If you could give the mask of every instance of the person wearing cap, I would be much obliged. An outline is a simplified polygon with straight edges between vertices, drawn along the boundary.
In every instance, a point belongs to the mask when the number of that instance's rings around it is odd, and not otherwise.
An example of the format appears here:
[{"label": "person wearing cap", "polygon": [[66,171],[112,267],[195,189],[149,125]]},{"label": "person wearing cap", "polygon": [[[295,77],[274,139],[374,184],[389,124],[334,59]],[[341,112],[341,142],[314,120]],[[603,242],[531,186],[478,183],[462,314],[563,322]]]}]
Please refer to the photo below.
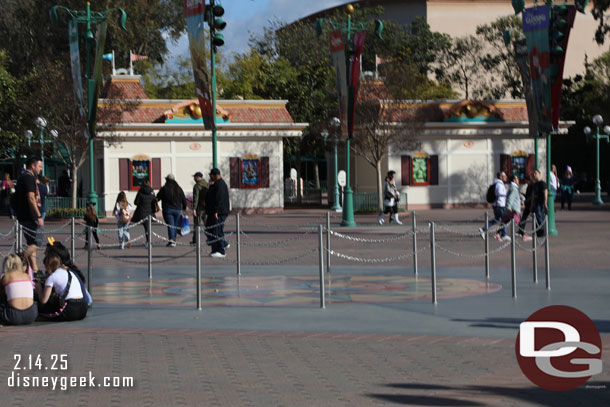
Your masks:
[{"label": "person wearing cap", "polygon": [[566,170],[562,179],[561,188],[561,209],[564,209],[567,200],[568,210],[571,210],[572,200],[574,192],[574,179],[571,167],[566,165]]},{"label": "person wearing cap", "polygon": [[[203,175],[201,172],[197,172],[193,175],[195,183],[193,190],[193,224],[195,228],[200,225],[204,225],[205,215],[205,201],[209,186],[207,182],[203,179]],[[192,244],[196,244],[196,235],[197,234],[193,233],[193,237],[191,243]]]},{"label": "person wearing cap", "polygon": [[207,216],[205,224],[207,237],[212,250],[209,256],[221,258],[225,257],[228,246],[228,242],[224,238],[224,223],[230,212],[229,197],[229,190],[227,185],[221,176],[220,172],[217,168],[213,168],[210,172],[210,184],[205,201],[205,211]]},{"label": "person wearing cap", "polygon": [[180,226],[180,222],[182,211],[186,210],[186,200],[184,192],[175,180],[175,176],[172,174],[168,174],[165,179],[165,183],[157,195],[157,200],[162,201],[162,211],[164,220],[168,225],[168,237],[169,241],[166,246],[171,247],[175,247],[177,230]]}]

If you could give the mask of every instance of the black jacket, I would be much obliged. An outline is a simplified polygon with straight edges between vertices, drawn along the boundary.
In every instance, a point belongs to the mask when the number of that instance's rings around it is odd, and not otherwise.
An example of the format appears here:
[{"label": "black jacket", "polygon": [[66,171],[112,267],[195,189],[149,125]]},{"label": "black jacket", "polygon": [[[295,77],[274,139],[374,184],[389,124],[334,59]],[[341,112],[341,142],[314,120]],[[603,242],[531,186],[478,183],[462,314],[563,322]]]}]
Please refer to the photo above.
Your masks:
[{"label": "black jacket", "polygon": [[138,222],[143,219],[152,214],[154,214],[154,203],[155,197],[154,190],[149,186],[142,186],[139,190],[135,198],[134,203],[136,206],[136,211],[135,209],[131,222]]},{"label": "black jacket", "polygon": [[164,209],[168,209],[185,210],[187,205],[185,196],[184,192],[180,186],[174,181],[168,179],[157,195],[158,200],[162,201],[162,206]]},{"label": "black jacket", "polygon": [[214,215],[216,212],[220,215],[227,215],[230,213],[229,196],[229,190],[227,185],[222,178],[210,185],[205,202],[206,215]]}]

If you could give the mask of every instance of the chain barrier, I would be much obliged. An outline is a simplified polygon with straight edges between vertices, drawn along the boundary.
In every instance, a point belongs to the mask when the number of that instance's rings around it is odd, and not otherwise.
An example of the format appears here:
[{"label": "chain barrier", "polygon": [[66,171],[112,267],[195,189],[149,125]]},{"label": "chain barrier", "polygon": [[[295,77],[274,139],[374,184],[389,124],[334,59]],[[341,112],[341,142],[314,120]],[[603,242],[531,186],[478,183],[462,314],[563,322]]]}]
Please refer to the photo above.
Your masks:
[{"label": "chain barrier", "polygon": [[[275,248],[284,247],[288,246],[290,242],[298,241],[303,239],[314,232],[314,228],[301,234],[295,237],[289,238],[279,241],[258,243],[254,242],[250,243],[246,242],[241,242],[240,245],[248,247],[258,247]],[[249,236],[246,232],[242,231],[241,230],[240,235],[246,237],[247,240],[253,241],[254,239]]]},{"label": "chain barrier", "polygon": [[331,229],[327,229],[324,227],[323,229],[328,231],[333,235],[346,240],[358,242],[369,243],[383,243],[401,240],[414,235],[414,232],[412,231],[389,238],[385,239],[372,239],[360,238],[342,234]]},{"label": "chain barrier", "polygon": [[[149,264],[148,259],[144,261],[133,260],[129,259],[118,259],[106,254],[103,251],[99,250],[94,252],[94,253],[103,257],[111,259],[117,261],[117,260],[125,263],[141,265],[145,264]],[[197,248],[193,248],[193,249],[186,252],[182,254],[175,256],[159,256],[162,257],[167,257],[162,260],[152,261],[151,264],[160,264],[169,262],[179,258],[182,258],[195,252]]]},{"label": "chain barrier", "polygon": [[6,234],[0,233],[0,238],[7,238],[6,241],[10,235],[15,233],[15,224],[12,225],[12,226]]},{"label": "chain barrier", "polygon": [[332,255],[347,260],[364,263],[384,263],[403,260],[407,258],[413,257],[416,252],[418,254],[423,252],[429,248],[426,245],[414,252],[405,254],[393,257],[379,258],[364,258],[353,256],[348,255],[332,250],[324,249]]},{"label": "chain barrier", "polygon": [[[178,229],[182,229],[182,227],[180,226],[176,226],[170,225],[156,218],[153,218],[153,221],[161,225],[169,228]],[[217,226],[224,225],[228,223],[229,217],[227,217],[224,222],[213,224],[215,225],[207,226],[208,227],[202,226],[201,229],[205,231],[206,230],[216,228]]]},{"label": "chain barrier", "polygon": [[[123,227],[109,228],[99,228],[98,226],[98,230],[103,233],[104,232],[109,232],[130,229],[142,224],[147,220],[143,219],[135,223],[129,223],[125,226]],[[85,225],[88,228],[94,228],[93,226]]]},{"label": "chain barrier", "polygon": [[63,229],[71,224],[71,221],[68,221],[62,225],[57,227],[57,228],[49,230],[45,230],[44,233],[45,234],[55,233]]},{"label": "chain barrier", "polygon": [[[544,249],[544,246],[543,246],[546,242],[546,236],[541,240],[537,240],[537,245],[534,249],[534,247],[525,247],[520,244],[518,239],[515,240],[516,246],[520,248],[522,250],[528,252],[532,252],[539,250]],[[532,237],[536,239],[538,238],[536,237]]]},{"label": "chain barrier", "polygon": [[[436,243],[435,247],[440,250],[457,257],[468,258],[483,258],[486,256],[485,253],[481,254],[471,255],[462,254],[451,250],[444,247]],[[512,242],[508,242],[504,244],[493,250],[489,252],[489,255],[495,254],[500,252],[510,245],[511,243]]]},{"label": "chain barrier", "polygon": [[[273,261],[263,261],[259,262],[251,261],[247,262],[241,261],[240,264],[243,265],[257,266],[278,265],[293,262],[300,259],[305,257],[310,254],[315,252],[319,249],[317,248],[310,249],[298,255],[287,258],[282,259]],[[236,260],[228,259],[226,257],[221,260],[229,264],[236,264]]]}]

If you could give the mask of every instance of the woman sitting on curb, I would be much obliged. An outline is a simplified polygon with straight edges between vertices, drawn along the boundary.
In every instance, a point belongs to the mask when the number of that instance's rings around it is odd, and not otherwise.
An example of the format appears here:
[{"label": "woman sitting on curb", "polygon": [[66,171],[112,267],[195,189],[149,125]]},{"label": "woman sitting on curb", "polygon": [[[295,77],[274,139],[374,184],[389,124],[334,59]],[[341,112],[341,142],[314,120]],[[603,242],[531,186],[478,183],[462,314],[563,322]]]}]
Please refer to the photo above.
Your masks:
[{"label": "woman sitting on curb", "polygon": [[32,282],[27,269],[27,264],[24,266],[19,256],[15,254],[9,254],[5,259],[3,266],[4,273],[0,280],[1,284],[0,293],[0,324],[9,325],[19,325],[30,324],[35,321],[38,314],[38,310],[37,305],[34,301],[34,292]]}]

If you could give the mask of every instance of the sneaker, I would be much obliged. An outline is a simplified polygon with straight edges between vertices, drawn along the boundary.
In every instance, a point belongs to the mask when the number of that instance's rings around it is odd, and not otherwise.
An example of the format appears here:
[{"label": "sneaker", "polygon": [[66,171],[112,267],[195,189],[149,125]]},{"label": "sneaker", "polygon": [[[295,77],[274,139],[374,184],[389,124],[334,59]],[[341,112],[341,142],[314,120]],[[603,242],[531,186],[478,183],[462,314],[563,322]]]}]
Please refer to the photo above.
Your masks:
[{"label": "sneaker", "polygon": [[531,236],[525,235],[523,235],[523,240],[524,242],[528,242],[533,240]]},{"label": "sneaker", "polygon": [[219,258],[225,258],[226,256],[227,255],[219,252],[215,252],[210,254],[210,257]]},{"label": "sneaker", "polygon": [[378,216],[378,221],[379,225],[383,225],[385,221],[384,222],[383,216]]},{"label": "sneaker", "polygon": [[230,243],[227,242],[225,248],[225,250],[230,248],[231,244],[230,246]]},{"label": "sneaker", "polygon": [[176,243],[175,242],[170,240],[166,245],[166,247],[176,247]]},{"label": "sneaker", "polygon": [[484,229],[483,228],[479,228],[479,233],[482,239],[485,240],[486,236],[486,233]]},{"label": "sneaker", "polygon": [[100,250],[101,249],[101,245],[99,244],[97,244],[97,249]]},{"label": "sneaker", "polygon": [[511,241],[511,237],[507,235],[506,235],[502,237],[501,240],[506,242],[510,242]]},{"label": "sneaker", "polygon": [[120,244],[120,248],[122,251],[125,247],[124,246],[124,242],[121,242]]}]

